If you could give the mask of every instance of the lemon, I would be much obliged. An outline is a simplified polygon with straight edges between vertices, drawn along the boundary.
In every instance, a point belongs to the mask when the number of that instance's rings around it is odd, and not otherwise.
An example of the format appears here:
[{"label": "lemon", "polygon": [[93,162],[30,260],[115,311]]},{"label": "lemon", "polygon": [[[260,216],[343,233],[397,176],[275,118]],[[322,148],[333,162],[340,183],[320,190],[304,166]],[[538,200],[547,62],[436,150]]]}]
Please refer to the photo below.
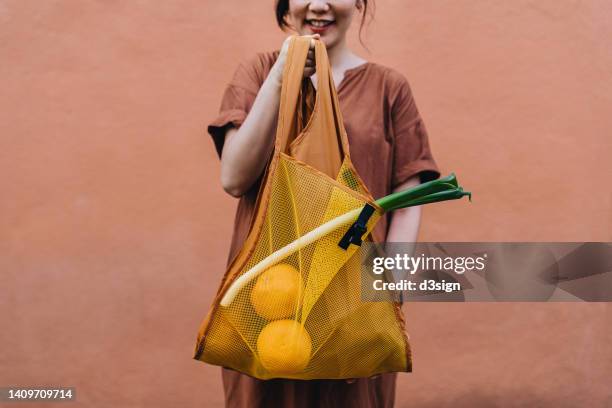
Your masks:
[{"label": "lemon", "polygon": [[272,374],[289,374],[302,371],[308,364],[310,359],[312,346],[310,336],[306,330],[297,322],[292,320],[277,320],[266,325],[259,335],[257,342],[257,351],[262,365]]},{"label": "lemon", "polygon": [[302,288],[302,281],[300,272],[292,266],[288,264],[278,264],[263,272],[258,278],[251,292],[251,302],[256,312],[262,317],[269,320],[275,320],[290,317],[294,314]]}]

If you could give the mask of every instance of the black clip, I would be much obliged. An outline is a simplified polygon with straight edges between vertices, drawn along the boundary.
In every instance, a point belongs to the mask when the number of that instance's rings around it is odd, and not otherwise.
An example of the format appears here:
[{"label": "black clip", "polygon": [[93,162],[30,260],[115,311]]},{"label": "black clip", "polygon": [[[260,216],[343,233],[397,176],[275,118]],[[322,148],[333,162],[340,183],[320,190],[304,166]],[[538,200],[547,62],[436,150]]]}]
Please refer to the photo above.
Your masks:
[{"label": "black clip", "polygon": [[351,243],[360,246],[362,243],[362,238],[363,234],[367,231],[366,225],[369,219],[372,215],[374,211],[374,207],[366,203],[366,204],[360,213],[357,219],[351,226],[344,235],[337,245],[346,251]]}]

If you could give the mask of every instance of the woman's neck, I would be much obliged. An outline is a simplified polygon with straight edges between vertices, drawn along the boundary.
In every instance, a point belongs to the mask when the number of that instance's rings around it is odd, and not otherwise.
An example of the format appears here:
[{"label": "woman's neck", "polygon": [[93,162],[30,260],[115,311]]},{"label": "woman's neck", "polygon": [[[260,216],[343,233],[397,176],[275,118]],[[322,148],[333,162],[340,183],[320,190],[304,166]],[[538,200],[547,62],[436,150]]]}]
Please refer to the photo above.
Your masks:
[{"label": "woman's neck", "polygon": [[[355,54],[347,47],[345,39],[342,42],[337,44],[333,47],[327,49],[328,58],[332,69],[332,76],[337,87],[339,87],[344,77],[346,71],[368,62]],[[310,78],[315,88],[317,87],[317,76],[315,72]]]},{"label": "woman's neck", "polygon": [[366,61],[355,54],[349,49],[346,43],[346,39],[343,39],[342,41],[336,44],[332,48],[328,48],[327,51],[328,57],[333,70],[342,72],[348,69],[350,69],[363,63]]}]

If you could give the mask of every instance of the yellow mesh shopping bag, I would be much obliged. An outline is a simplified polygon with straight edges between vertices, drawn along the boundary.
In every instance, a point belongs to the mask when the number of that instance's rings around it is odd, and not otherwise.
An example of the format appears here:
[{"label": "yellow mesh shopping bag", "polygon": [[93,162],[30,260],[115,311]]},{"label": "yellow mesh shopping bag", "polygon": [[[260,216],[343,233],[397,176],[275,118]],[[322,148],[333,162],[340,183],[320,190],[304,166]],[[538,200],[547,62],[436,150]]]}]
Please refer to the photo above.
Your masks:
[{"label": "yellow mesh shopping bag", "polygon": [[284,71],[274,153],[267,167],[257,199],[254,217],[249,233],[240,251],[229,266],[209,312],[200,326],[193,358],[212,364],[227,367],[261,379],[281,378],[302,379],[335,379],[365,377],[385,372],[411,371],[411,354],[400,306],[389,297],[386,301],[366,302],[361,299],[361,259],[356,252],[363,240],[372,241],[370,233],[384,212],[407,206],[458,198],[468,194],[459,187],[453,175],[375,201],[360,178],[350,160],[349,147],[325,47],[321,41],[315,41],[317,87],[314,104],[308,118],[301,111],[307,90],[302,81],[304,65],[310,42],[310,38],[292,37]]}]

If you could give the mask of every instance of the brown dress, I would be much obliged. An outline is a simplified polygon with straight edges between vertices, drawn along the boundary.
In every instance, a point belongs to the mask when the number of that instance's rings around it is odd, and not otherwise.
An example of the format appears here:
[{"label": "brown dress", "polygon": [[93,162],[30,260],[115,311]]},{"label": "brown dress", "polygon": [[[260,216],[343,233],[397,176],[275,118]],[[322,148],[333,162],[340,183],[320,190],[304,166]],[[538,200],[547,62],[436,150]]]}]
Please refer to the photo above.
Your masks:
[{"label": "brown dress", "polygon": [[[414,101],[408,82],[399,72],[375,63],[368,62],[347,71],[337,90],[350,148],[352,162],[363,181],[375,199],[391,193],[393,189],[418,174],[422,182],[438,178],[440,173],[430,151],[427,133]],[[393,407],[396,374],[383,374],[374,378],[361,378],[352,383],[342,380],[316,380],[304,381],[279,379],[263,381],[223,367],[222,371],[226,406],[239,408],[302,407]],[[208,129],[220,158],[227,128],[240,126],[250,110],[260,87],[267,76],[278,55],[276,51],[259,54],[240,64],[224,93],[219,116],[209,124]],[[249,231],[258,190],[261,184],[261,176],[239,201],[234,224],[232,241],[227,261],[228,266],[238,253]],[[385,241],[391,214],[386,214],[378,222],[372,233],[376,242]]]}]

